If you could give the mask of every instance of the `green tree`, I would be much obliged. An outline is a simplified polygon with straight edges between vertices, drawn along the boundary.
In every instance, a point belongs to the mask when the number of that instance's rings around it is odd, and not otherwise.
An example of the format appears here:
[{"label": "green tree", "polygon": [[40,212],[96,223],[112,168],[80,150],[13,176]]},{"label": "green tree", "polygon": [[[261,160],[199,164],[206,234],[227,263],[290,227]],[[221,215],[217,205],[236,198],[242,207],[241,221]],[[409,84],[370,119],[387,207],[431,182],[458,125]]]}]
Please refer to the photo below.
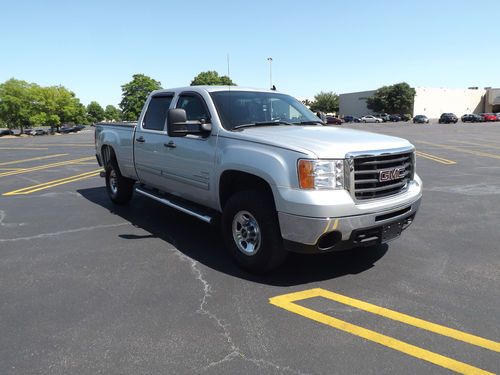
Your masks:
[{"label": "green tree", "polygon": [[221,76],[215,71],[205,71],[207,72],[202,72],[197,75],[192,81],[190,85],[192,86],[205,85],[214,85],[233,86],[237,85],[227,76]]},{"label": "green tree", "polygon": [[30,125],[30,118],[33,113],[33,109],[31,91],[33,85],[25,81],[19,80],[13,78],[0,85],[0,120],[9,128],[20,128],[23,132],[23,128]]},{"label": "green tree", "polygon": [[121,86],[122,88],[122,100],[119,105],[122,111],[122,118],[126,121],[136,121],[140,114],[144,104],[148,96],[151,92],[162,88],[161,83],[143,74],[134,74],[132,81],[131,81]]},{"label": "green tree", "polygon": [[370,109],[376,112],[385,112],[393,114],[398,114],[413,113],[413,105],[416,92],[409,84],[403,82],[388,86],[384,86],[376,90],[375,94],[366,100],[367,106]]},{"label": "green tree", "polygon": [[89,123],[97,123],[101,121],[105,118],[105,112],[104,110],[98,102],[94,101],[91,101],[87,106],[86,111],[87,115],[87,119]]},{"label": "green tree", "polygon": [[112,105],[107,105],[104,112],[104,116],[107,121],[120,121],[122,116],[121,112],[119,109]]},{"label": "green tree", "polygon": [[36,85],[31,86],[30,94],[32,109],[29,123],[33,126],[47,126],[59,128],[60,125],[66,123],[86,123],[86,109],[74,93],[62,86],[55,86],[43,87]]},{"label": "green tree", "polygon": [[22,132],[26,126],[54,126],[59,127],[60,123],[71,122],[84,122],[85,108],[76,97],[74,93],[61,86],[42,87],[36,84],[14,79],[11,79],[0,85],[0,119],[11,128],[20,128]]},{"label": "green tree", "polygon": [[330,92],[321,92],[314,96],[314,101],[310,105],[310,109],[313,111],[320,111],[328,113],[334,112],[338,112],[339,108],[339,97],[336,93]]}]

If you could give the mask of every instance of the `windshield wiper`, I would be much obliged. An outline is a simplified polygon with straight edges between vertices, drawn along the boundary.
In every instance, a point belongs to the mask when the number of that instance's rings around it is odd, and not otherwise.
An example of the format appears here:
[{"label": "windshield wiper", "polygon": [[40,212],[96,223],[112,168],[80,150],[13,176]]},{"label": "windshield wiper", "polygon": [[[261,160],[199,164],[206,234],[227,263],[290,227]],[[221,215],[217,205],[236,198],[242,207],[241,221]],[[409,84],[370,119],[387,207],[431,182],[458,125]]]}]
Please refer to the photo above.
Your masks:
[{"label": "windshield wiper", "polygon": [[258,126],[263,126],[282,125],[292,125],[291,123],[284,121],[276,120],[278,121],[268,121],[256,122],[252,123],[244,124],[237,125],[233,127],[233,130],[242,128]]},{"label": "windshield wiper", "polygon": [[325,123],[323,121],[319,120],[311,120],[309,121],[305,121],[295,122],[292,124],[303,125],[314,125],[318,124],[325,125]]}]

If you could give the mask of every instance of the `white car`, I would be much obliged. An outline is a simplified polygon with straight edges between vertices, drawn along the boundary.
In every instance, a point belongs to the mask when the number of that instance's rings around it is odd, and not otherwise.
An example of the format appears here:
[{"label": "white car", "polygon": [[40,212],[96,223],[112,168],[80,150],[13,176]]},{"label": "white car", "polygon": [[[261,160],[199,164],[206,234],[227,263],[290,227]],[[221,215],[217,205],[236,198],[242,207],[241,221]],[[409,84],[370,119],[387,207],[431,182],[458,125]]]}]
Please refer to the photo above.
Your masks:
[{"label": "white car", "polygon": [[360,118],[360,122],[367,123],[382,123],[383,121],[382,119],[371,115],[367,115]]}]

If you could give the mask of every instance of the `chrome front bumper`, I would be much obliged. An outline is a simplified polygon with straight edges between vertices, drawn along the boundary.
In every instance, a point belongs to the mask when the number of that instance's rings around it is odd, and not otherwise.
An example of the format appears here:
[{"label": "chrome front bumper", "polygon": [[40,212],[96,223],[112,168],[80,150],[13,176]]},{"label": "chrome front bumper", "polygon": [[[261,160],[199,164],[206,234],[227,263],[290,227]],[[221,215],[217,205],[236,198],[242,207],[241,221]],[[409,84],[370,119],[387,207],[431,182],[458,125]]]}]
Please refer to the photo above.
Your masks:
[{"label": "chrome front bumper", "polygon": [[[411,203],[375,213],[354,216],[321,218],[306,217],[279,212],[279,218],[281,233],[287,248],[292,251],[303,252],[321,252],[343,250],[352,247],[361,246],[354,240],[354,234],[359,233],[360,231],[372,229],[381,231],[393,223],[404,223],[403,230],[407,228],[412,221],[420,205],[421,197]],[[333,233],[337,239],[336,245],[327,247],[321,246],[321,239],[328,236],[332,237]],[[386,241],[380,240],[379,243]]]}]

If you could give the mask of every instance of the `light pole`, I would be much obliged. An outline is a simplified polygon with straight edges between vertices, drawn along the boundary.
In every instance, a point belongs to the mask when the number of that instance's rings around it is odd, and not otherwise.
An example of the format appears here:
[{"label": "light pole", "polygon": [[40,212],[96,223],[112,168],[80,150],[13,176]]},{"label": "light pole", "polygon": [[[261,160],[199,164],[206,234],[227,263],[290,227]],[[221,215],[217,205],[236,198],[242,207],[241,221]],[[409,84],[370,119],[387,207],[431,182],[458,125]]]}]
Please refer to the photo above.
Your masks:
[{"label": "light pole", "polygon": [[270,86],[268,87],[272,88],[273,87],[272,82],[272,61],[273,61],[272,57],[268,57],[267,60],[268,62],[269,60],[269,68],[270,82]]}]

